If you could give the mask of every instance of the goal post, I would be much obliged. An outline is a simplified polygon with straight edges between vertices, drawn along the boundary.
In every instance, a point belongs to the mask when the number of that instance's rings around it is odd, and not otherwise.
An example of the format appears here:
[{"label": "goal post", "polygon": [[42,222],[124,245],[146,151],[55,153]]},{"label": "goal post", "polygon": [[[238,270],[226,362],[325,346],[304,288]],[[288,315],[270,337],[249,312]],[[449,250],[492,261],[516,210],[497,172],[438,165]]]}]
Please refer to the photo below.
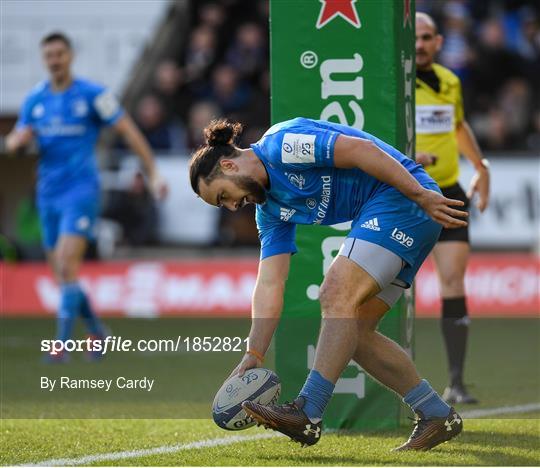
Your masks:
[{"label": "goal post", "polygon": [[[375,1],[337,0],[271,0],[270,8],[271,50],[271,108],[273,123],[300,116],[334,121],[368,131],[410,156],[414,153],[414,81],[415,77],[414,38],[414,0],[383,0]],[[283,316],[275,338],[277,372],[281,376],[283,397],[289,400],[296,397],[312,365],[320,324],[319,286],[348,231],[348,225],[332,226],[297,226],[298,254],[293,256],[286,289]],[[351,362],[337,382],[334,394],[325,415],[325,426],[329,428],[368,429],[384,429],[399,426],[401,404],[398,397],[372,380],[359,366]],[[412,353],[413,339],[414,303],[410,289],[382,320],[379,330]]]}]

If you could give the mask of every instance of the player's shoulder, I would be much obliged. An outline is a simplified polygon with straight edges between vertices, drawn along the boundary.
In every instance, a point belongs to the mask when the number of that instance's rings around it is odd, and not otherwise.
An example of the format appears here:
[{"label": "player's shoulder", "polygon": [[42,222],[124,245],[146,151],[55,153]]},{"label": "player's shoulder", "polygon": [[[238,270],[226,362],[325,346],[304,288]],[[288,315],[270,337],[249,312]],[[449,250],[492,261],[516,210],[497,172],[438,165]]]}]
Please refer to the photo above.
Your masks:
[{"label": "player's shoulder", "polygon": [[289,131],[294,127],[294,122],[298,119],[290,119],[292,120],[283,121],[272,125],[261,137],[257,142],[250,146],[261,156],[271,161],[276,150],[282,146],[283,135]]},{"label": "player's shoulder", "polygon": [[315,122],[314,120],[302,117],[297,117],[292,119],[283,121],[275,124],[272,126],[264,133],[263,138],[266,137],[281,134],[295,130],[299,130],[303,128],[315,128]]},{"label": "player's shoulder", "polygon": [[43,96],[48,92],[49,88],[49,81],[47,80],[42,80],[32,87],[26,96],[26,101],[37,99]]},{"label": "player's shoulder", "polygon": [[277,123],[270,127],[263,135],[256,145],[260,147],[266,147],[274,145],[280,145],[285,137],[289,134],[314,134],[322,130],[323,130],[317,121],[302,117],[298,117],[293,119],[288,120]]},{"label": "player's shoulder", "polygon": [[80,77],[76,77],[74,80],[74,85],[78,92],[92,96],[96,96],[107,90],[107,87],[101,83],[88,79]]},{"label": "player's shoulder", "polygon": [[439,79],[446,82],[451,85],[460,85],[460,80],[458,76],[454,74],[451,70],[439,64],[433,63],[433,68]]},{"label": "player's shoulder", "polygon": [[306,119],[300,117],[280,122],[275,124],[268,129],[257,142],[250,146],[257,154],[261,158],[269,163],[272,170],[281,165],[282,161],[282,152],[283,148],[292,137],[307,133],[311,133],[306,125],[309,125],[310,119]]}]

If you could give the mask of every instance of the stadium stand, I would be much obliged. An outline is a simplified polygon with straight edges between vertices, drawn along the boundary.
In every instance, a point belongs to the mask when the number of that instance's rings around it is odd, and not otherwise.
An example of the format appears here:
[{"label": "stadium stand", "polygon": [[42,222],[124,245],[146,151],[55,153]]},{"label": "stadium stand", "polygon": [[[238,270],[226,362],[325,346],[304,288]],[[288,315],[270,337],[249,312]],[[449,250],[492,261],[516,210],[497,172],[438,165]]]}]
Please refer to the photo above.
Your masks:
[{"label": "stadium stand", "polygon": [[[124,88],[123,103],[132,114],[161,159],[184,160],[202,143],[202,129],[212,118],[225,117],[247,123],[239,145],[247,145],[257,140],[270,123],[270,90],[268,28],[269,2],[244,0],[171,1],[156,33],[143,50]],[[466,115],[489,158],[510,154],[531,158],[540,143],[540,39],[540,7],[537,2],[516,0],[476,1],[438,1],[416,0],[417,10],[431,14],[440,25],[445,41],[440,57],[441,62],[462,78]],[[105,136],[101,161],[104,168],[104,213],[115,221],[114,213],[122,212],[122,203],[130,200],[130,193],[137,184],[137,170],[132,168],[117,177],[127,158],[126,149],[109,136]],[[206,244],[214,246],[254,246],[258,243],[252,207],[234,213],[221,210],[215,233]],[[123,245],[162,245],[167,242],[154,232],[135,241],[124,235],[115,241]],[[15,120],[16,115],[1,115],[0,132],[5,135]],[[154,208],[147,207],[148,219],[142,223],[159,222]],[[17,201],[27,195],[29,188],[26,180],[27,187],[18,191]],[[13,225],[2,231],[16,237]]]}]

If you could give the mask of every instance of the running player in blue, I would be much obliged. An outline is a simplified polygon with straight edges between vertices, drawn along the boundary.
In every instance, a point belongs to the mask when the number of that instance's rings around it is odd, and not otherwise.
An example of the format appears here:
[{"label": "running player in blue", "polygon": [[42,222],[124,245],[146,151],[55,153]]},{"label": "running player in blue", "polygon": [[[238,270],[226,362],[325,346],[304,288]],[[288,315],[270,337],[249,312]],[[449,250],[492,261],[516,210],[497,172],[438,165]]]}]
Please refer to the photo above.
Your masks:
[{"label": "running player in blue", "polygon": [[[102,339],[105,333],[104,328],[94,313],[87,297],[78,282],[78,273],[88,242],[92,238],[99,209],[100,186],[94,148],[102,126],[113,126],[123,137],[132,149],[142,159],[154,192],[161,196],[165,195],[166,188],[155,167],[151,150],[146,141],[131,119],[122,109],[111,92],[101,85],[73,76],[71,70],[73,52],[70,40],[63,33],[52,33],[41,41],[42,56],[51,78],[40,83],[29,93],[22,106],[18,122],[6,139],[7,151],[13,154],[36,138],[39,148],[40,156],[37,185],[37,203],[41,221],[43,240],[49,262],[60,285],[61,293],[57,324],[57,339],[64,341],[71,337],[75,318],[80,314],[84,320],[91,339]],[[48,355],[49,362],[61,362],[67,360],[67,354]],[[100,353],[89,353],[89,357],[100,358]]]},{"label": "running player in blue", "polygon": [[376,137],[350,127],[323,121],[298,118],[272,126],[252,148],[241,149],[233,144],[242,126],[217,120],[204,130],[207,143],[192,156],[190,174],[192,188],[207,203],[236,210],[248,203],[257,203],[256,217],[261,243],[261,259],[252,305],[252,320],[247,353],[234,371],[242,375],[247,369],[261,365],[280,317],[290,258],[295,251],[295,224],[331,224],[352,221],[352,229],[324,279],[319,296],[322,312],[321,328],[313,367],[297,399],[286,405],[262,406],[252,402],[243,402],[243,408],[258,422],[283,433],[304,445],[314,445],[320,438],[322,417],[337,380],[351,358],[377,380],[400,395],[417,415],[415,428],[409,439],[398,450],[426,450],[454,437],[462,431],[462,421],[454,409],[447,405],[426,381],[420,378],[410,357],[397,344],[376,331],[378,322],[411,283],[418,269],[437,241],[441,229],[466,225],[463,211],[457,209],[463,202],[445,198],[435,183],[419,165]]}]

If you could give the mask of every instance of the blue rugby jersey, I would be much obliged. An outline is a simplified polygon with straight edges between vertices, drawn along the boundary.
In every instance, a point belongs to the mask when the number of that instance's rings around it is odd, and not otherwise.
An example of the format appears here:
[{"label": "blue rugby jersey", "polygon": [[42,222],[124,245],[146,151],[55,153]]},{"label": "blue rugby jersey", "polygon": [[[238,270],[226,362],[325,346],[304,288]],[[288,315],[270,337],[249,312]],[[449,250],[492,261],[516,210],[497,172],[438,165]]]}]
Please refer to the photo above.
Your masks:
[{"label": "blue rugby jersey", "polygon": [[265,205],[257,205],[256,218],[261,244],[261,259],[281,253],[293,253],[297,251],[294,240],[296,224],[316,224],[329,225],[354,220],[368,200],[376,196],[384,198],[386,190],[395,195],[395,189],[359,169],[342,169],[334,167],[334,147],[337,137],[341,134],[370,140],[400,163],[423,185],[434,183],[422,167],[396,149],[370,134],[350,127],[325,121],[297,118],[273,125],[257,143],[250,145],[264,164],[269,176],[270,187]]},{"label": "blue rugby jersey", "polygon": [[98,169],[94,149],[101,128],[105,125],[112,125],[123,115],[123,111],[112,93],[102,86],[87,80],[76,78],[67,90],[59,92],[53,90],[49,81],[41,82],[29,93],[22,106],[16,128],[30,127],[37,139],[40,155],[37,186],[37,200],[56,200],[74,193],[97,193],[99,186]]}]

